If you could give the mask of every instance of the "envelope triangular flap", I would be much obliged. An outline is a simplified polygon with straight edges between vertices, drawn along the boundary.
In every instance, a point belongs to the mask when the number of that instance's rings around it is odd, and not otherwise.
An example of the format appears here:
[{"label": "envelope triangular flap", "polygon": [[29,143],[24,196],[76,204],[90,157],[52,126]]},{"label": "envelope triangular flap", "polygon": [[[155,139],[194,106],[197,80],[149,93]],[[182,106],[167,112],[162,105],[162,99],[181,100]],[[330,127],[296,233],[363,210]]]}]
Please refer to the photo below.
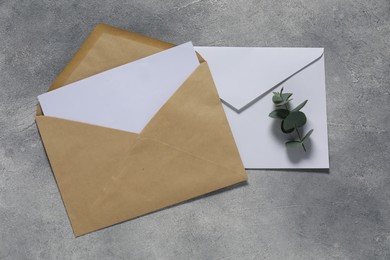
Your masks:
[{"label": "envelope triangular flap", "polygon": [[244,110],[264,94],[269,92],[276,86],[317,60],[323,55],[323,48],[261,48],[239,47],[197,47],[196,49],[209,64],[216,85],[221,99],[237,112],[240,112]]}]

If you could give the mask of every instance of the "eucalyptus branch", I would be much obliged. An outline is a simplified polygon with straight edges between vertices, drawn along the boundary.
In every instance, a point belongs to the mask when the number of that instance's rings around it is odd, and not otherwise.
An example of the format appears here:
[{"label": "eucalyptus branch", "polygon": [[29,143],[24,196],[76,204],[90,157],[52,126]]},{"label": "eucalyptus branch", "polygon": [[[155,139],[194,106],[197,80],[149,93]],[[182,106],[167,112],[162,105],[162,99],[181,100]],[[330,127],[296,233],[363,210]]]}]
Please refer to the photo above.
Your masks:
[{"label": "eucalyptus branch", "polygon": [[290,93],[283,93],[283,87],[280,92],[273,92],[272,100],[277,108],[268,115],[272,118],[281,120],[281,129],[283,133],[292,133],[294,130],[297,134],[299,140],[290,140],[286,142],[286,146],[290,148],[302,147],[306,153],[305,141],[309,138],[313,131],[312,129],[302,138],[300,133],[299,128],[305,125],[307,121],[306,115],[300,111],[306,104],[308,100],[306,100],[299,105],[295,108],[291,110],[288,108],[288,104],[292,99],[289,98],[294,94]]}]

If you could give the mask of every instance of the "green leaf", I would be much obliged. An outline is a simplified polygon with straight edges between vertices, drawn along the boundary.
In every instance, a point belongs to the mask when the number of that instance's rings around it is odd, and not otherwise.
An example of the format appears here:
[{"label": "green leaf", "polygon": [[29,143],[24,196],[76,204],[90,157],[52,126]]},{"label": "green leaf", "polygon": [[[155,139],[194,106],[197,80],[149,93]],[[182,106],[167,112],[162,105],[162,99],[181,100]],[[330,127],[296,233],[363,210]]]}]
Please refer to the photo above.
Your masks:
[{"label": "green leaf", "polygon": [[310,137],[310,136],[314,130],[315,129],[311,129],[302,139],[302,143],[304,143],[306,139]]},{"label": "green leaf", "polygon": [[278,109],[273,111],[268,115],[272,118],[279,119],[284,119],[288,116],[289,112],[289,110],[285,109]]},{"label": "green leaf", "polygon": [[288,131],[289,130],[303,126],[306,122],[307,121],[306,117],[304,113],[299,111],[293,111],[295,112],[290,112],[288,116],[284,119],[283,128]]},{"label": "green leaf", "polygon": [[294,131],[294,127],[293,129],[286,130],[284,127],[284,120],[282,120],[281,124],[281,128],[282,132],[286,134],[290,133]]},{"label": "green leaf", "polygon": [[289,148],[298,148],[302,147],[302,143],[300,141],[296,141],[292,140],[294,141],[289,141],[284,144]]},{"label": "green leaf", "polygon": [[283,102],[283,100],[279,93],[275,94],[274,95],[272,98],[273,103],[278,104],[282,102]]},{"label": "green leaf", "polygon": [[292,93],[283,93],[283,87],[280,92],[273,92],[274,96],[273,94],[272,100],[275,105],[278,106],[284,105],[290,101],[289,99],[292,95]]},{"label": "green leaf", "polygon": [[277,107],[285,105],[293,99],[288,99],[290,100],[284,100],[281,102],[275,104],[276,108]]},{"label": "green leaf", "polygon": [[294,94],[290,93],[284,93],[282,94],[281,95],[281,96],[283,100],[287,100]]},{"label": "green leaf", "polygon": [[306,104],[308,100],[306,100],[303,102],[295,108],[291,111],[293,112],[298,111],[303,108]]}]

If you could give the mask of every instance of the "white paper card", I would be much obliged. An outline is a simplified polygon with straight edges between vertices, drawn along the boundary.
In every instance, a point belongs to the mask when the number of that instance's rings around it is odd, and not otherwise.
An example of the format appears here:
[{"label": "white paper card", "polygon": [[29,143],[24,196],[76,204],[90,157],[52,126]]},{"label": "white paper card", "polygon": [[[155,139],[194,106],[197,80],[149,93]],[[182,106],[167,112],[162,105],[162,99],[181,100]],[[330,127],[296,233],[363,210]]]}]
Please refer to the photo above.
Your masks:
[{"label": "white paper card", "polygon": [[199,65],[199,62],[191,42],[183,44],[133,62],[109,70],[38,96],[44,115],[107,127],[137,133],[141,131],[158,111]]}]

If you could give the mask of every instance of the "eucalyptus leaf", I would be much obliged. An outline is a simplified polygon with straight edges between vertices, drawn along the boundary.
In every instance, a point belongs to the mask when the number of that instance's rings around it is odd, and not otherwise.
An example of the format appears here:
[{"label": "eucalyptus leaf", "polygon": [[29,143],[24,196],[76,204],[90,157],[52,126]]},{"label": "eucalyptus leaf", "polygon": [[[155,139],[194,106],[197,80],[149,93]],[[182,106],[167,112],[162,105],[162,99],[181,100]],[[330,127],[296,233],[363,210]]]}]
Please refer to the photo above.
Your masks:
[{"label": "eucalyptus leaf", "polygon": [[290,93],[284,93],[282,94],[281,95],[281,96],[283,100],[287,100],[294,94]]},{"label": "eucalyptus leaf", "polygon": [[293,129],[286,130],[284,127],[284,119],[281,123],[281,128],[282,132],[286,134],[290,133],[294,131],[294,127]]},{"label": "eucalyptus leaf", "polygon": [[274,105],[277,107],[279,107],[285,105],[293,99],[288,99],[290,100],[283,100],[283,101],[276,104]]},{"label": "eucalyptus leaf", "polygon": [[272,97],[272,99],[273,103],[278,104],[282,102],[283,102],[283,100],[279,93],[278,93],[276,94]]},{"label": "eucalyptus leaf", "polygon": [[296,141],[292,140],[293,141],[289,141],[284,144],[289,148],[298,148],[302,147],[302,143],[300,141]]},{"label": "eucalyptus leaf", "polygon": [[291,111],[293,112],[298,111],[303,108],[306,104],[308,100],[306,100],[303,102],[295,108]]},{"label": "eucalyptus leaf", "polygon": [[284,119],[283,128],[288,131],[289,130],[303,126],[306,123],[307,119],[304,113],[299,111],[292,111],[294,112],[290,112],[288,116]]},{"label": "eucalyptus leaf", "polygon": [[290,113],[289,110],[285,109],[278,109],[273,111],[268,115],[272,118],[279,119],[285,119],[288,115]]},{"label": "eucalyptus leaf", "polygon": [[307,140],[305,139],[308,139],[314,130],[315,129],[311,129],[302,139],[302,143],[303,143]]}]

